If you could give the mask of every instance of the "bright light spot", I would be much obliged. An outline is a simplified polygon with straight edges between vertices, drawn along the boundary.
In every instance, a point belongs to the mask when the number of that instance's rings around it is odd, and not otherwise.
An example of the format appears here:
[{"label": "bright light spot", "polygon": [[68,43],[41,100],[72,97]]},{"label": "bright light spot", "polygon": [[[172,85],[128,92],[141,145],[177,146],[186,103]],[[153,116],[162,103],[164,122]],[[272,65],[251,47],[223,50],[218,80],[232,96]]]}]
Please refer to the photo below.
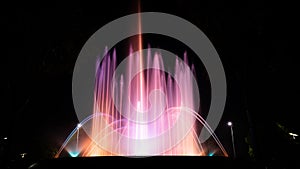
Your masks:
[{"label": "bright light spot", "polygon": [[230,120],[227,124],[228,126],[232,126],[232,122]]},{"label": "bright light spot", "polygon": [[209,156],[213,156],[215,154],[212,152],[207,155]]},{"label": "bright light spot", "polygon": [[39,165],[36,163],[33,164],[28,167],[28,169],[35,168]]},{"label": "bright light spot", "polygon": [[297,134],[293,133],[289,133],[289,135],[294,136],[299,136]]},{"label": "bright light spot", "polygon": [[69,155],[72,157],[77,157],[79,154],[79,152],[69,152]]},{"label": "bright light spot", "polygon": [[296,138],[298,135],[294,133],[289,133],[289,135],[290,135],[294,138],[292,139],[296,139]]},{"label": "bright light spot", "polygon": [[6,140],[9,138],[5,137],[2,139]]},{"label": "bright light spot", "polygon": [[24,158],[27,153],[21,153],[20,156],[21,154],[21,158]]},{"label": "bright light spot", "polygon": [[77,126],[78,129],[82,127],[82,124],[80,123],[78,123]]}]

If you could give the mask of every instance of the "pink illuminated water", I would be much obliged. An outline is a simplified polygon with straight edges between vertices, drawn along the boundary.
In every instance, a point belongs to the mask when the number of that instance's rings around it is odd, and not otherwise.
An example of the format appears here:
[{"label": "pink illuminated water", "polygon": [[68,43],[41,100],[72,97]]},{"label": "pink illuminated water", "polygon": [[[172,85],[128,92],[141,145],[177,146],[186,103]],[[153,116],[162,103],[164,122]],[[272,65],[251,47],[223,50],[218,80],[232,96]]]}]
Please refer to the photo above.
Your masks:
[{"label": "pink illuminated water", "polygon": [[[94,111],[91,116],[85,121],[80,124],[84,125],[90,123],[85,127],[88,137],[82,138],[78,147],[78,137],[77,144],[76,155],[87,156],[108,156],[112,155],[133,156],[172,155],[208,155],[207,148],[202,145],[199,141],[199,127],[205,127],[212,134],[213,138],[217,145],[218,151],[225,156],[228,156],[223,147],[206,122],[202,118],[199,113],[199,106],[194,102],[199,102],[199,100],[194,100],[195,93],[192,82],[193,75],[189,67],[185,67],[183,64],[187,63],[187,55],[184,53],[184,63],[177,58],[176,63],[173,69],[174,77],[166,72],[163,61],[163,56],[159,53],[152,54],[149,48],[147,54],[143,56],[142,52],[137,52],[133,53],[131,49],[129,55],[124,63],[125,67],[117,73],[117,67],[121,65],[117,65],[116,54],[115,50],[111,55],[106,54],[102,62],[97,62],[96,69],[94,97]],[[74,148],[67,145],[71,138],[79,131],[79,127],[71,133],[62,147],[58,154],[65,148],[69,153],[74,152]]]}]

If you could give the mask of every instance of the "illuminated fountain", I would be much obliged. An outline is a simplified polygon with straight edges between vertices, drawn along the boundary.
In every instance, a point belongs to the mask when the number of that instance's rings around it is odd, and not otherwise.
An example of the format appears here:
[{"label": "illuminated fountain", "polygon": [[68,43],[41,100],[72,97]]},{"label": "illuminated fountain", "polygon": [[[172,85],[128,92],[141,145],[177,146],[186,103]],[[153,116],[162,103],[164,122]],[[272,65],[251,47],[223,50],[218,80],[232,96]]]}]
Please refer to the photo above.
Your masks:
[{"label": "illuminated fountain", "polygon": [[[174,59],[176,63],[173,69],[173,76],[165,72],[162,54],[157,52],[152,54],[150,49],[146,50],[145,54],[140,50],[134,53],[131,49],[127,58],[117,67],[116,52],[114,51],[110,55],[106,49],[104,58],[101,63],[99,60],[96,64],[95,86],[94,93],[94,111],[74,129],[65,141],[55,157],[60,157],[64,149],[72,156],[141,156],[164,155],[185,155],[208,156],[214,155],[228,156],[224,148],[212,130],[206,122],[201,116],[198,104],[199,100],[194,100],[195,93],[192,82],[193,78],[193,65],[191,67],[191,71],[188,65],[187,55],[185,52],[183,61],[179,58]],[[211,139],[214,144],[206,145],[200,142],[199,133],[203,127],[212,135]],[[123,65],[125,69],[117,69]]]}]

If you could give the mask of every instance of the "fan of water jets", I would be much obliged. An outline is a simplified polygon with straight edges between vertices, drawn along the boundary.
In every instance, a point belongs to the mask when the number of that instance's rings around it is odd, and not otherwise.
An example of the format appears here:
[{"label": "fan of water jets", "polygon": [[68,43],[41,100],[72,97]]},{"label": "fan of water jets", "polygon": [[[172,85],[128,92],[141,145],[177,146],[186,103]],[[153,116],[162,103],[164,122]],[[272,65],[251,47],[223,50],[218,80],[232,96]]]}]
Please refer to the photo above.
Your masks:
[{"label": "fan of water jets", "polygon": [[[174,59],[175,63],[173,69],[166,72],[162,54],[155,52],[152,56],[150,48],[145,54],[138,52],[133,53],[130,49],[129,56],[117,66],[116,57],[116,51],[111,55],[107,53],[102,62],[98,61],[96,65],[95,87],[94,94],[94,111],[74,129],[64,142],[57,154],[56,157],[62,156],[62,151],[65,150],[72,156],[108,156],[112,155],[131,156],[174,155],[217,155],[228,156],[226,151],[213,131],[202,117],[199,112],[198,100],[194,96],[199,92],[194,90],[193,81],[193,73],[194,69],[192,64],[191,69],[187,65],[187,57],[185,52],[183,61],[179,58]],[[203,126],[212,136],[208,143],[201,143],[198,137]]]}]

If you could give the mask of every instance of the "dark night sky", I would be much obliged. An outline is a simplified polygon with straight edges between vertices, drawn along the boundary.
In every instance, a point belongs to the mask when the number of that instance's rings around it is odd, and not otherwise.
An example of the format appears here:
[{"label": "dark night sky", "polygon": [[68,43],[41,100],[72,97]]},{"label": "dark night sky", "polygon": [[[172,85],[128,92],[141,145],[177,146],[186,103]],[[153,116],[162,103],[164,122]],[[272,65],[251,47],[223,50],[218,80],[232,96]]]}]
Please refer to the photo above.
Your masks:
[{"label": "dark night sky", "polygon": [[[58,148],[69,132],[73,129],[77,122],[72,103],[72,70],[81,47],[94,32],[107,23],[122,16],[136,12],[136,2],[116,1],[94,4],[79,1],[75,1],[71,3],[50,3],[30,5],[16,4],[8,6],[6,10],[2,10],[2,41],[4,45],[4,54],[2,51],[2,74],[1,89],[2,105],[0,131],[0,137],[8,136],[12,147],[11,152],[15,153],[24,152],[40,153],[39,148],[48,146]],[[250,113],[256,130],[258,143],[263,147],[266,143],[270,143],[270,147],[265,149],[261,147],[261,151],[268,151],[280,143],[271,141],[280,137],[275,129],[274,122],[278,122],[296,133],[300,133],[300,128],[297,116],[298,108],[299,84],[298,79],[299,65],[295,51],[296,45],[296,15],[291,4],[272,4],[261,1],[253,1],[236,3],[224,1],[217,2],[207,1],[198,3],[187,1],[176,0],[171,2],[150,1],[142,2],[142,11],[153,11],[171,13],[183,18],[198,26],[209,38],[217,50],[225,68],[228,88],[228,96],[224,116],[216,132],[220,134],[223,144],[230,149],[230,134],[225,125],[227,120],[231,119],[235,122],[237,145],[241,155],[244,154],[244,138],[247,134],[249,125],[246,116],[246,109]]]}]

